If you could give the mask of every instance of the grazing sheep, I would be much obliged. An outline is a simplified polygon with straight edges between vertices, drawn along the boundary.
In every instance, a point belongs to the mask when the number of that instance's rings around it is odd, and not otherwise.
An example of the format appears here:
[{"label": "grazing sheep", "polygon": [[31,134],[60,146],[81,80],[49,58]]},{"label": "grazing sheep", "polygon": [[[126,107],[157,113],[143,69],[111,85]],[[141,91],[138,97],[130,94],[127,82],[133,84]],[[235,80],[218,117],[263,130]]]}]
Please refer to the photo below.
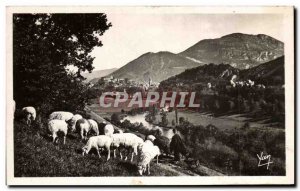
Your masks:
[{"label": "grazing sheep", "polygon": [[49,120],[57,119],[66,121],[66,122],[70,120],[72,120],[70,119],[74,116],[71,112],[61,111],[55,111],[57,112],[52,112],[49,116]]},{"label": "grazing sheep", "polygon": [[91,130],[98,136],[99,135],[99,131],[97,122],[96,121],[92,119],[88,119],[89,125],[90,123],[90,127],[89,131],[91,131]]},{"label": "grazing sheep", "polygon": [[112,135],[114,133],[114,129],[113,125],[109,124],[107,124],[104,128],[104,134],[108,136]]},{"label": "grazing sheep", "polygon": [[147,171],[147,174],[150,175],[150,166],[151,160],[157,157],[157,165],[158,163],[158,156],[160,155],[160,151],[158,147],[157,146],[153,146],[150,144],[145,144],[142,149],[139,155],[138,159],[138,163],[137,165],[139,174],[142,175]]},{"label": "grazing sheep", "polygon": [[68,124],[63,120],[55,119],[48,121],[48,129],[52,134],[53,139],[53,143],[55,143],[57,136],[58,138],[57,134],[58,132],[62,132],[64,135],[64,139],[63,143],[64,145],[66,141],[66,137],[68,130]]},{"label": "grazing sheep", "polygon": [[82,140],[87,140],[87,138],[88,134],[92,131],[97,135],[99,135],[99,131],[97,122],[91,119],[87,120],[83,118],[82,119],[78,119],[76,123],[76,129],[77,131],[80,135]]},{"label": "grazing sheep", "polygon": [[28,106],[29,107],[25,107],[22,109],[22,113],[23,112],[26,119],[26,124],[29,125],[36,119],[36,111],[34,107]]},{"label": "grazing sheep", "polygon": [[149,141],[155,142],[153,141],[157,138],[156,137],[152,135],[148,135],[146,138],[146,140],[151,140]]},{"label": "grazing sheep", "polygon": [[70,126],[72,126],[70,128],[73,133],[76,129],[75,126],[76,128],[76,124],[77,120],[84,118],[80,115],[78,114],[76,114],[68,121]]},{"label": "grazing sheep", "polygon": [[154,146],[154,145],[151,140],[147,140],[143,143],[138,145],[137,152],[138,150],[138,155],[139,157],[141,153],[145,147],[150,146]]},{"label": "grazing sheep", "polygon": [[82,154],[84,157],[84,154],[88,154],[91,149],[94,148],[97,150],[97,155],[98,153],[99,158],[101,158],[99,150],[99,148],[104,148],[108,151],[107,160],[107,162],[110,158],[110,147],[112,142],[112,138],[108,136],[102,135],[98,135],[100,136],[94,136],[89,138],[88,142],[86,144],[82,149]]},{"label": "grazing sheep", "polygon": [[168,138],[164,136],[157,136],[153,143],[154,143],[154,145],[158,146],[161,152],[163,153],[163,152],[168,156],[170,153],[170,147],[169,149],[170,142],[169,138]]},{"label": "grazing sheep", "polygon": [[83,118],[78,120],[77,119],[76,126],[77,133],[78,131],[82,140],[86,140],[87,139],[87,135],[90,129],[90,125],[88,121],[86,119]]},{"label": "grazing sheep", "polygon": [[[123,147],[128,149],[128,152],[132,151],[131,160],[132,163],[134,154],[138,155],[137,154],[137,147],[141,144],[143,144],[143,140],[139,137],[134,134],[130,133],[124,133],[122,134],[113,134],[111,135],[112,139],[112,145],[114,153],[114,159],[116,156],[116,149],[118,149],[120,154],[120,158],[123,159],[122,152],[121,154],[120,147]],[[127,154],[126,157],[125,156],[124,160],[127,160]]]}]

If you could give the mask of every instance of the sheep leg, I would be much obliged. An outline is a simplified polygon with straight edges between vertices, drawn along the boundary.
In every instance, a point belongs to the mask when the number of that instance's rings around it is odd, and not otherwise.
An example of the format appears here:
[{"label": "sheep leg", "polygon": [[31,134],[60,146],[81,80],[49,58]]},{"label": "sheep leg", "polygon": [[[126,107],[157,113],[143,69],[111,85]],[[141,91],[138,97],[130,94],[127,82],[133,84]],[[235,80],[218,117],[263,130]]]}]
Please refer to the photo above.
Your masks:
[{"label": "sheep leg", "polygon": [[57,137],[55,132],[54,134],[53,132],[52,138],[53,136],[53,143],[55,143],[56,137]]},{"label": "sheep leg", "polygon": [[122,153],[120,148],[118,149],[119,151],[121,161],[123,158]]},{"label": "sheep leg", "polygon": [[126,149],[124,156],[125,157],[124,160],[127,160],[129,152],[129,149]]},{"label": "sheep leg", "polygon": [[157,155],[157,165],[158,163],[158,156],[160,155]]},{"label": "sheep leg", "polygon": [[149,176],[150,174],[150,161],[147,165],[147,171],[149,172],[147,172]]},{"label": "sheep leg", "polygon": [[108,151],[107,162],[110,158],[110,148],[109,147],[107,149]]},{"label": "sheep leg", "polygon": [[84,133],[82,129],[80,132],[81,140],[85,139],[84,138],[83,132]]},{"label": "sheep leg", "polygon": [[134,152],[132,152],[131,155],[131,162],[133,162]]},{"label": "sheep leg", "polygon": [[66,136],[65,134],[63,144],[65,144],[66,140]]},{"label": "sheep leg", "polygon": [[101,156],[98,148],[96,149],[97,151],[98,157],[101,158]]},{"label": "sheep leg", "polygon": [[114,158],[116,158],[116,149],[113,149]]}]

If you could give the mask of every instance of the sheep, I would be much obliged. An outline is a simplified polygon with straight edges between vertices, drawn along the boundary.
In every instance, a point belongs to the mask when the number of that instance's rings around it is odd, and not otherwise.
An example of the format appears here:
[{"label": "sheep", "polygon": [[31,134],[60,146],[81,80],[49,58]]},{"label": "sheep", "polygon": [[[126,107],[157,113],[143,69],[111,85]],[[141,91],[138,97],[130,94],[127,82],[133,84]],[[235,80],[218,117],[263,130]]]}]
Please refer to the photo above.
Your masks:
[{"label": "sheep", "polygon": [[114,133],[114,129],[113,125],[109,124],[107,124],[106,126],[105,124],[104,130],[104,134],[108,136],[112,135]]},{"label": "sheep", "polygon": [[78,119],[76,123],[76,129],[77,131],[80,135],[82,140],[87,140],[87,136],[92,130],[97,135],[99,135],[99,131],[97,122],[91,119],[87,120],[83,118],[82,119]]},{"label": "sheep", "polygon": [[99,158],[101,158],[99,150],[99,148],[104,148],[108,151],[107,160],[106,158],[107,162],[110,158],[110,147],[112,142],[112,138],[108,136],[102,135],[97,135],[99,136],[94,136],[89,138],[88,142],[86,144],[82,149],[82,154],[84,157],[84,154],[88,154],[91,149],[94,148],[97,150],[97,155],[98,153]]},{"label": "sheep", "polygon": [[138,159],[138,163],[137,165],[139,174],[142,175],[147,171],[147,174],[150,175],[150,164],[152,159],[156,157],[157,157],[157,165],[158,163],[158,156],[160,155],[160,151],[158,147],[157,146],[153,146],[149,144],[147,144],[143,146],[143,148],[140,153]]},{"label": "sheep", "polygon": [[29,125],[36,119],[36,111],[34,107],[30,106],[22,108],[22,111],[24,115],[26,118],[26,124]]},{"label": "sheep", "polygon": [[88,121],[90,125],[90,129],[88,130],[92,131],[91,130],[98,136],[99,135],[99,131],[97,122],[96,121],[92,119],[88,119]]},{"label": "sheep", "polygon": [[61,111],[55,111],[57,112],[52,112],[49,116],[49,121],[54,119],[58,119],[63,120],[67,122],[67,121],[72,120],[70,119],[74,116],[71,112]]},{"label": "sheep", "polygon": [[164,136],[157,136],[153,143],[154,143],[154,145],[158,146],[160,150],[164,152],[167,156],[170,154],[170,147],[169,149],[170,142],[169,138],[168,138]]},{"label": "sheep", "polygon": [[81,139],[81,140],[85,140],[87,139],[87,135],[90,129],[90,125],[88,121],[86,119],[82,118],[82,119],[77,120],[76,124],[76,128],[77,132],[79,132]]},{"label": "sheep", "polygon": [[64,145],[66,141],[66,137],[68,130],[68,124],[63,120],[55,119],[48,121],[48,129],[52,134],[53,139],[53,143],[55,143],[57,136],[58,138],[57,134],[58,132],[62,132],[64,135],[64,139],[63,143]]},{"label": "sheep", "polygon": [[73,133],[76,129],[75,127],[76,125],[76,123],[78,120],[83,118],[81,115],[77,114],[75,114],[69,121],[68,119],[69,124],[71,127],[70,128]]},{"label": "sheep", "polygon": [[151,140],[147,140],[143,143],[138,145],[137,152],[138,150],[138,156],[140,156],[140,154],[143,150],[145,147],[150,146],[154,146],[153,142]]},{"label": "sheep", "polygon": [[[130,133],[125,133],[121,134],[113,134],[109,136],[112,137],[112,145],[114,153],[114,158],[116,158],[116,151],[117,147],[119,149],[120,157],[122,160],[123,158],[122,154],[120,150],[120,147],[124,147],[128,149],[129,150],[133,150],[131,157],[131,162],[133,161],[133,157],[135,153],[137,156],[137,147],[141,144],[143,143],[143,139],[142,139],[134,134]],[[124,159],[125,160],[127,160],[127,155]]]},{"label": "sheep", "polygon": [[146,138],[146,140],[151,140],[149,141],[155,142],[153,141],[157,138],[156,137],[152,135],[148,135]]}]

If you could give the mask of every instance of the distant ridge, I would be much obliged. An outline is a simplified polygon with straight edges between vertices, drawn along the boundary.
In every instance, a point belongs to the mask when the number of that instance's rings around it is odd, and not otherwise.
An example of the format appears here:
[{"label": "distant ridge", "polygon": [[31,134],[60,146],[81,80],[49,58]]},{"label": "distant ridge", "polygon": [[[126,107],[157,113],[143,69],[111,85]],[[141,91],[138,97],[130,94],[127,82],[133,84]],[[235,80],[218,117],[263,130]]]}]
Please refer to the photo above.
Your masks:
[{"label": "distant ridge", "polygon": [[180,55],[195,59],[201,62],[207,63],[211,63],[220,64],[220,63],[229,64],[234,67],[241,69],[245,69],[250,68],[277,58],[284,55],[284,44],[280,41],[274,38],[267,35],[262,34],[254,35],[239,33],[228,34],[220,38],[212,39],[208,39],[202,40],[197,43],[191,47],[180,53]]},{"label": "distant ridge", "polygon": [[160,82],[170,77],[181,73],[188,69],[211,63],[217,64],[227,64],[238,69],[248,69],[270,61],[280,57],[284,55],[284,44],[280,41],[267,35],[261,34],[255,35],[239,33],[233,33],[214,39],[208,39],[202,40],[184,51],[178,54],[164,51],[155,53],[149,52],[142,55],[112,73],[113,76],[117,78],[127,78],[139,81],[147,81],[150,79],[156,82]]}]

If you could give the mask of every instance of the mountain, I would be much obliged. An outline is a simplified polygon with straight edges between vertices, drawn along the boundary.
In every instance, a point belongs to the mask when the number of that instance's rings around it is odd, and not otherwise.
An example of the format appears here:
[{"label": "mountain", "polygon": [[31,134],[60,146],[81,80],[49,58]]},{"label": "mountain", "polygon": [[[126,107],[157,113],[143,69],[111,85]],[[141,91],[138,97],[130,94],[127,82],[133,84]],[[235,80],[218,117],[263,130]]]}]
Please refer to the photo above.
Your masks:
[{"label": "mountain", "polygon": [[160,85],[163,87],[173,87],[174,85],[175,84],[180,83],[192,85],[192,84],[201,83],[205,85],[210,82],[211,83],[218,83],[221,81],[225,82],[229,82],[233,75],[237,75],[241,72],[240,71],[239,69],[235,68],[228,64],[221,64],[217,65],[212,63],[210,64],[205,64],[205,65],[189,69],[181,73],[166,80],[161,82]]},{"label": "mountain", "polygon": [[178,54],[192,60],[204,63],[210,63],[221,64],[219,63],[229,64],[234,67],[241,69],[245,69],[250,68],[277,58],[284,55],[284,45],[282,42],[271,37],[263,34],[256,35],[252,35],[239,33],[233,33],[219,38],[202,40],[186,50]]},{"label": "mountain", "polygon": [[243,79],[250,79],[258,83],[266,85],[283,85],[284,83],[284,56],[283,56],[271,61],[246,70],[241,71],[240,74],[240,78]]},{"label": "mountain", "polygon": [[91,82],[92,83],[97,81],[102,77],[106,76],[117,70],[119,68],[114,68],[110,69],[98,70],[93,71],[90,73],[82,73],[81,75],[86,78],[87,83],[88,82]]},{"label": "mountain", "polygon": [[179,83],[188,84],[190,87],[194,84],[201,83],[205,85],[208,83],[218,84],[223,82],[229,85],[233,75],[236,75],[236,80],[241,81],[246,81],[249,79],[255,82],[255,84],[274,85],[280,86],[284,84],[284,55],[274,60],[259,65],[249,69],[242,70],[235,68],[228,64],[218,64],[220,65],[212,64],[207,64],[187,70],[179,74],[169,78],[161,82],[160,85],[163,87],[173,87]]},{"label": "mountain", "polygon": [[155,82],[159,82],[184,71],[187,69],[195,67],[202,65],[202,63],[196,62],[186,58],[180,55],[174,54],[170,52],[163,52],[153,53],[149,52],[149,53],[144,54],[112,73],[113,76],[117,78],[127,78],[132,79],[136,81],[148,81],[150,77],[150,79]]}]

